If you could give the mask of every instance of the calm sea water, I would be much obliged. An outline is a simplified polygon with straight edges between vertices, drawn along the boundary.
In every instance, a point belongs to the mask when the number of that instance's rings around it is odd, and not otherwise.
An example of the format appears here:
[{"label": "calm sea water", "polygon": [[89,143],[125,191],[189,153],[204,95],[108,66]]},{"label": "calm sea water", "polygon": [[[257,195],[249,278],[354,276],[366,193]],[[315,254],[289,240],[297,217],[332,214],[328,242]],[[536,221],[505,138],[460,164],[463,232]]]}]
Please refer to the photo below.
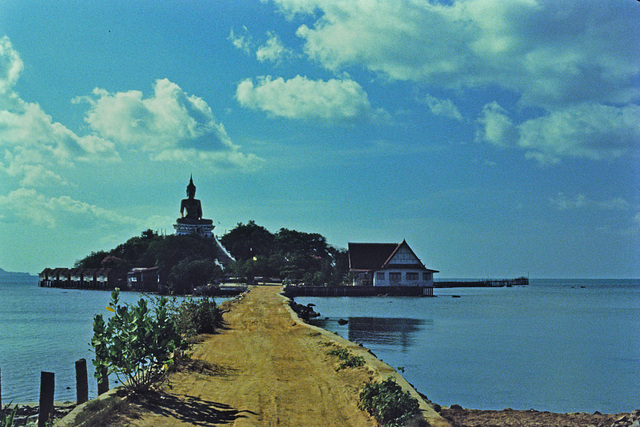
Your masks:
[{"label": "calm sea water", "polygon": [[[640,409],[640,280],[532,280],[528,287],[451,289],[435,289],[436,298],[379,297],[373,298],[296,298],[297,303],[313,303],[321,315],[316,324],[366,346],[391,366],[404,368],[404,377],[435,402],[445,405],[459,404],[465,407],[487,409],[533,409],[560,412],[596,411],[614,413]],[[337,324],[340,318],[348,320],[346,326]]]},{"label": "calm sea water", "polygon": [[[82,358],[87,360],[90,391],[90,398],[97,395],[97,384],[93,376],[94,370],[91,360],[93,356],[89,342],[93,334],[92,325],[94,314],[100,313],[107,317],[111,314],[105,309],[110,300],[110,292],[63,289],[39,288],[36,279],[20,282],[11,282],[0,278],[0,366],[2,386],[2,402],[37,402],[39,398],[40,371],[55,372],[55,401],[76,400],[75,371],[75,361]],[[143,295],[131,292],[121,292],[121,302],[136,303]],[[217,303],[223,299],[216,299]]]}]

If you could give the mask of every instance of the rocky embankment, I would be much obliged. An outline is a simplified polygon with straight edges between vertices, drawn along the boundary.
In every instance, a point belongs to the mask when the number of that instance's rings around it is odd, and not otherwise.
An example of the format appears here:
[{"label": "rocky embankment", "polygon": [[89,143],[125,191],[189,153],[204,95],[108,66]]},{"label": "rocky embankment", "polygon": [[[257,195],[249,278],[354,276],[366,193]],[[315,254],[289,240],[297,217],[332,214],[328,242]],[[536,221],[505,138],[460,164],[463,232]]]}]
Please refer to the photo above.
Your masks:
[{"label": "rocky embankment", "polygon": [[640,410],[633,411],[632,413],[604,414],[597,412],[593,414],[585,413],[555,413],[543,411],[506,409],[497,411],[460,408],[457,404],[449,408],[443,408],[440,413],[446,419],[455,427],[488,427],[492,426],[509,427],[519,427],[523,426],[530,427],[640,427]]}]

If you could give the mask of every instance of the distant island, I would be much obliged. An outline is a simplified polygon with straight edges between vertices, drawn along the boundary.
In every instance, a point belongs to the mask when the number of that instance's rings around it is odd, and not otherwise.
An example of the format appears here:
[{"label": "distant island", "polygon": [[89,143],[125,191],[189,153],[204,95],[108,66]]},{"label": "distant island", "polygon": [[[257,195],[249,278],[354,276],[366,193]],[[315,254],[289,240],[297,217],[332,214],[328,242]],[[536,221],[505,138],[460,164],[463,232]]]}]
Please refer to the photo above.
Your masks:
[{"label": "distant island", "polygon": [[[213,220],[204,218],[201,201],[195,198],[196,187],[191,176],[186,189],[187,198],[180,200],[180,216],[174,224],[175,234],[165,235],[149,229],[108,251],[97,251],[76,262],[73,268],[45,268],[39,275],[39,282],[42,287],[93,289],[103,290],[117,288],[128,290],[174,294],[204,293],[214,295],[229,292],[236,293],[244,291],[242,286],[270,282],[283,283],[286,296],[364,296],[387,295],[410,296],[433,296],[434,275],[438,270],[427,268],[406,241],[393,243],[367,242],[348,242],[348,249],[333,247],[322,234],[304,232],[283,228],[273,233],[251,220],[246,224],[240,223],[219,238],[213,234]],[[466,282],[442,283],[442,287],[455,286],[508,286],[529,284],[525,277],[512,280],[490,280]]]},{"label": "distant island", "polygon": [[10,272],[0,268],[0,278],[4,279],[21,280],[25,280],[34,279],[37,277],[36,276],[23,272]]}]

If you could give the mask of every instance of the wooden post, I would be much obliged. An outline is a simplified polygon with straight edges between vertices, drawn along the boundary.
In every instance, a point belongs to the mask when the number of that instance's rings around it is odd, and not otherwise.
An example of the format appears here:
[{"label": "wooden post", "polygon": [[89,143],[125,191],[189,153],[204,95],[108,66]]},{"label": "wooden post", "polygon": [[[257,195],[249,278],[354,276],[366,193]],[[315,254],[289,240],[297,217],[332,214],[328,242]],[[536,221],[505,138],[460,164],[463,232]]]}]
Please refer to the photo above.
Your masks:
[{"label": "wooden post", "polygon": [[51,417],[53,412],[54,394],[54,373],[42,371],[41,374],[41,382],[39,408],[38,427],[42,427],[46,426],[47,422]]},{"label": "wooden post", "polygon": [[2,396],[1,379],[1,368],[0,370],[0,409],[1,411],[3,407],[2,406]]},{"label": "wooden post", "polygon": [[75,362],[76,378],[77,402],[78,405],[87,401],[88,399],[88,383],[87,370],[86,359],[83,358]]},{"label": "wooden post", "polygon": [[108,391],[109,390],[109,386],[107,368],[105,367],[101,369],[101,376],[99,380],[98,378],[98,395],[100,395]]}]

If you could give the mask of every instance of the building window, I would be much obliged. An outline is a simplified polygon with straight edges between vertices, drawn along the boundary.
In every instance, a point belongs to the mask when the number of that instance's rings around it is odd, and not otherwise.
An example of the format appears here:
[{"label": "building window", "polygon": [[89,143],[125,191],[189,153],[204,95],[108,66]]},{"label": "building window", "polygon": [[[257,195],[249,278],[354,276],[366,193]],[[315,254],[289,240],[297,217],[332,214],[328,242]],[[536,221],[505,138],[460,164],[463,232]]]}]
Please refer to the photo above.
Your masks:
[{"label": "building window", "polygon": [[389,278],[391,282],[395,281],[399,282],[401,279],[401,273],[399,272],[392,272],[390,273],[389,274]]},{"label": "building window", "polygon": [[419,280],[419,273],[415,272],[407,272],[406,275],[407,280],[410,281],[415,281]]},{"label": "building window", "polygon": [[380,280],[384,281],[385,279],[385,273],[383,272],[377,272],[376,275],[376,280]]},{"label": "building window", "polygon": [[430,273],[425,273],[427,272],[423,273],[423,279],[424,281],[428,281],[431,280]]}]

